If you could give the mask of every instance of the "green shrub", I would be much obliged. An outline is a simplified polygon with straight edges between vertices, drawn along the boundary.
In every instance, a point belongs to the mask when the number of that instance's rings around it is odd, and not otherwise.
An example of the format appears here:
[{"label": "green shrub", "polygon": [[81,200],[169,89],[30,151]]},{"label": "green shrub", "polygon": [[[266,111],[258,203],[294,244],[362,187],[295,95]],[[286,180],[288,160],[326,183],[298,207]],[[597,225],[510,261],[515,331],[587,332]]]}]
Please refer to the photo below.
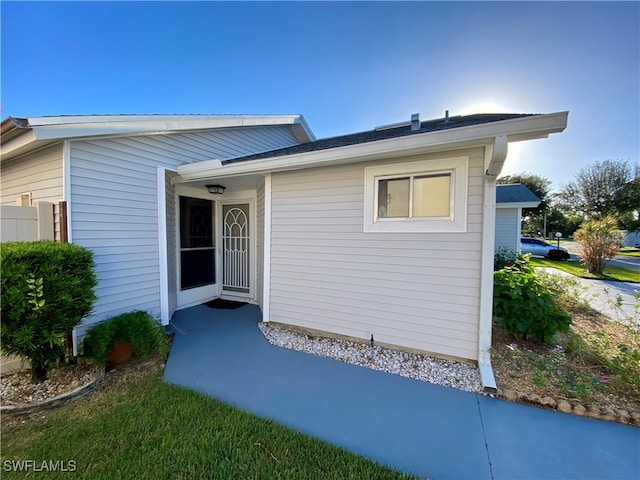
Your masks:
[{"label": "green shrub", "polygon": [[600,220],[591,220],[586,222],[575,232],[574,237],[577,243],[578,251],[589,273],[596,274],[603,274],[607,261],[613,259],[621,247],[624,240],[624,234],[618,228],[616,219],[610,216]]},{"label": "green shrub", "polygon": [[84,353],[93,358],[98,364],[106,364],[111,348],[120,341],[132,342],[134,355],[148,355],[155,352],[166,353],[168,346],[168,340],[164,332],[164,328],[145,311],[134,311],[115,316],[93,326],[89,330],[84,340]]},{"label": "green shrub", "polygon": [[97,285],[92,252],[80,246],[49,241],[15,242],[4,243],[0,245],[1,309],[2,323],[0,327],[1,352],[8,354],[16,354],[30,361],[34,382],[46,379],[48,369],[64,356],[64,336],[91,312],[96,297],[93,288]]},{"label": "green shrub", "polygon": [[494,253],[494,271],[500,270],[507,266],[512,266],[516,260],[523,257],[514,250],[504,246],[502,246]]},{"label": "green shrub", "polygon": [[499,323],[509,332],[516,335],[533,336],[544,342],[551,342],[558,331],[568,332],[572,319],[555,305],[553,291],[539,279],[527,258],[516,260],[513,265],[494,272],[494,314],[497,318]]}]

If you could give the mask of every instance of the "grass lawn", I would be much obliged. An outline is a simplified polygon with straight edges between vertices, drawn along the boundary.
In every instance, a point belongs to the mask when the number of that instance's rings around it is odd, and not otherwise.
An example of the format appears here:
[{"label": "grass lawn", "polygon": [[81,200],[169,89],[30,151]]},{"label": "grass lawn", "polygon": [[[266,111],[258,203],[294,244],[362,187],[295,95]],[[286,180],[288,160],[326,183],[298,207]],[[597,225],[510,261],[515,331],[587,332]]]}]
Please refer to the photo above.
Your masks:
[{"label": "grass lawn", "polygon": [[156,362],[152,367],[124,374],[117,381],[109,380],[97,391],[75,403],[25,423],[7,426],[3,418],[1,463],[3,479],[25,478],[25,472],[6,472],[6,461],[35,460],[37,465],[49,460],[75,463],[75,473],[29,473],[36,478],[131,479],[304,479],[308,478],[383,479],[411,478],[341,449],[244,412],[197,393],[165,383]]},{"label": "grass lawn", "polygon": [[531,261],[534,266],[539,267],[552,267],[567,272],[582,278],[619,281],[640,283],[640,271],[622,267],[608,265],[604,271],[604,275],[598,275],[590,274],[581,262],[576,260],[562,261],[556,261],[538,258],[532,258]]},{"label": "grass lawn", "polygon": [[618,253],[619,255],[635,257],[640,257],[640,249],[632,248],[622,248]]}]

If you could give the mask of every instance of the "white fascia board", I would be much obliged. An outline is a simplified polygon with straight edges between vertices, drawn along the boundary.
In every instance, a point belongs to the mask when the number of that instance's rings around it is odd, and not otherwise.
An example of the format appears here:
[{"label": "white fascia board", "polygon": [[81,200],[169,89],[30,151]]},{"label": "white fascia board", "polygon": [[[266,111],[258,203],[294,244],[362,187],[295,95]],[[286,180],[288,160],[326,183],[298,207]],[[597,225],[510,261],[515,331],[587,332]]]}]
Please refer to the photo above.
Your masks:
[{"label": "white fascia board", "polygon": [[24,150],[28,149],[28,145],[37,140],[37,138],[33,130],[29,130],[25,129],[24,133],[11,140],[7,142],[3,142],[0,148],[0,154],[4,157],[14,156],[20,154]]},{"label": "white fascia board", "polygon": [[497,203],[496,208],[500,209],[513,208],[534,208],[538,207],[541,202],[539,201],[533,201],[531,202],[521,202],[501,203]]},{"label": "white fascia board", "polygon": [[37,140],[89,137],[108,135],[164,133],[215,128],[224,128],[249,126],[286,125],[296,126],[298,135],[302,140],[308,132],[308,141],[314,139],[311,131],[301,115],[126,115],[45,117],[29,118],[29,123]]},{"label": "white fascia board", "polygon": [[224,165],[218,160],[203,161],[180,166],[176,169],[184,181],[204,180],[205,178],[235,176],[251,173],[260,173],[281,171],[327,165],[351,163],[393,156],[403,156],[430,152],[436,150],[459,148],[474,145],[493,144],[496,136],[503,136],[509,141],[518,141],[548,137],[549,134],[563,131],[566,126],[568,112],[526,117],[483,124],[393,138],[352,145],[285,156],[234,163]]}]

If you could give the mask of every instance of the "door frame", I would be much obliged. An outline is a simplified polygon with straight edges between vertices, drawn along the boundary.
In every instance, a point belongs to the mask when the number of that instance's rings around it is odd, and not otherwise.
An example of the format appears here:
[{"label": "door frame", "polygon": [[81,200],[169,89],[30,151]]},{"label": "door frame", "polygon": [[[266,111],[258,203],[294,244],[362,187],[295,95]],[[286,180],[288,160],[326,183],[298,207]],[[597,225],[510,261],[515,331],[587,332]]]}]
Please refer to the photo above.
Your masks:
[{"label": "door frame", "polygon": [[[220,200],[216,204],[216,214],[217,218],[216,223],[216,245],[221,248],[216,248],[216,263],[217,269],[216,276],[218,287],[218,297],[225,298],[248,301],[254,301],[256,297],[256,288],[257,248],[256,235],[257,225],[256,221],[257,217],[256,212],[256,191],[251,192],[252,194],[247,196],[247,191],[228,195],[226,193],[222,195]],[[236,205],[238,204],[244,204],[248,205],[249,216],[248,220],[249,224],[249,292],[249,293],[229,291],[225,291],[223,286],[224,252],[223,236],[224,230],[224,224],[223,207],[227,205]]]},{"label": "door frame", "polygon": [[[222,195],[209,194],[203,187],[186,184],[175,184],[174,201],[176,214],[175,219],[176,224],[175,228],[176,282],[177,295],[176,310],[182,309],[201,304],[216,298],[226,298],[233,300],[256,302],[257,256],[257,191],[253,189],[225,191]],[[180,285],[181,281],[180,276],[180,225],[179,196],[186,196],[214,201],[214,216],[216,268],[216,283],[209,285],[181,291]],[[240,204],[242,203],[249,204],[250,262],[250,284],[249,293],[235,292],[224,292],[222,286],[223,251],[221,247],[222,243],[223,229],[222,206],[226,204]]]},{"label": "door frame", "polygon": [[[175,238],[176,254],[176,273],[177,304],[176,306],[178,310],[203,303],[217,297],[219,292],[218,261],[217,251],[219,246],[217,233],[218,225],[218,202],[215,197],[202,189],[185,185],[176,185],[174,203],[175,201],[176,240]],[[180,212],[180,196],[196,198],[205,200],[209,200],[213,202],[214,224],[214,249],[216,256],[216,270],[215,283],[198,287],[182,290],[181,287],[181,265],[180,232],[181,221]]]}]

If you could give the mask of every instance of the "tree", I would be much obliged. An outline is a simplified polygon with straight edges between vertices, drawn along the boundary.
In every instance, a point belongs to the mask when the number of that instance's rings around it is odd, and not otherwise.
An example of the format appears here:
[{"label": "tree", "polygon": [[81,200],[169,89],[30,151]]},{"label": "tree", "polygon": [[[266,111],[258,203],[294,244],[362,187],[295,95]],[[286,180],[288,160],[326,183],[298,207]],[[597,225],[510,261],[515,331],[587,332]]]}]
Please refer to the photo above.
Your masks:
[{"label": "tree", "polygon": [[578,216],[565,214],[563,211],[555,206],[551,206],[547,214],[547,231],[552,233],[559,232],[563,233],[563,237],[570,237],[578,229],[585,219]]},{"label": "tree", "polygon": [[595,274],[602,274],[608,260],[612,259],[619,250],[624,240],[624,234],[617,227],[617,220],[609,215],[601,220],[591,220],[584,223],[580,229],[575,232],[574,238],[578,244],[578,252],[590,273]]},{"label": "tree", "polygon": [[636,231],[640,230],[640,168],[637,164],[634,179],[628,183],[618,191],[615,199],[616,205],[621,215],[619,219],[619,227],[631,231]]},{"label": "tree", "polygon": [[522,215],[524,219],[522,230],[535,233],[544,230],[544,216],[549,210],[551,201],[550,190],[552,182],[547,178],[537,174],[526,172],[518,174],[504,176],[497,179],[497,184],[513,184],[520,183],[530,189],[541,201],[540,206],[533,208],[523,208]]},{"label": "tree", "polygon": [[640,177],[640,169],[637,165],[631,165],[629,161],[615,160],[607,160],[589,165],[578,172],[572,181],[565,185],[559,195],[560,204],[565,210],[584,215],[586,218],[600,219],[610,216],[619,216],[632,210],[639,208],[637,203],[633,205],[633,200],[638,198],[637,187],[637,182]]},{"label": "tree", "polygon": [[523,216],[534,215],[538,215],[547,211],[550,205],[550,190],[552,181],[545,177],[532,173],[524,172],[519,174],[503,176],[497,179],[497,184],[513,184],[520,183],[530,189],[541,201],[540,206],[533,208],[527,208],[523,209]]}]

